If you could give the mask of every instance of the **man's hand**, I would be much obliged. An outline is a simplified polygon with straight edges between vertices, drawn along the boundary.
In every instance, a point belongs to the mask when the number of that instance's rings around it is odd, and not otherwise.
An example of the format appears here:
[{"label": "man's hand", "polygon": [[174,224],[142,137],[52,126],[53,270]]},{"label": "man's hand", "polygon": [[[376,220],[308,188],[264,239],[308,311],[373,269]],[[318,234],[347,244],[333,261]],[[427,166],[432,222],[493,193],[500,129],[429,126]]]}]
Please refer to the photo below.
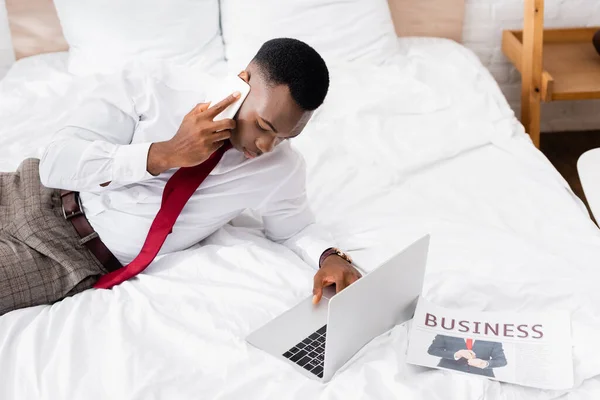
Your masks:
[{"label": "man's hand", "polygon": [[473,351],[464,349],[458,351],[454,354],[454,358],[457,360],[461,358],[464,358],[470,361],[470,360],[475,359],[476,355]]},{"label": "man's hand", "polygon": [[321,300],[323,288],[330,285],[335,284],[336,286],[336,293],[338,293],[349,285],[359,279],[361,275],[352,265],[342,258],[336,255],[331,255],[324,260],[319,270],[314,277],[313,295],[313,303],[316,304]]},{"label": "man's hand", "polygon": [[474,358],[468,360],[468,365],[471,366],[482,369],[487,367],[489,364],[487,361],[476,358]]},{"label": "man's hand", "polygon": [[171,168],[192,167],[200,164],[208,159],[211,154],[224,144],[231,134],[231,129],[234,129],[236,124],[234,120],[228,119],[213,121],[216,116],[240,97],[240,93],[236,92],[209,109],[209,103],[200,103],[185,116],[177,132],[173,138],[167,141],[154,143],[150,146],[147,163],[147,171],[155,176]]}]

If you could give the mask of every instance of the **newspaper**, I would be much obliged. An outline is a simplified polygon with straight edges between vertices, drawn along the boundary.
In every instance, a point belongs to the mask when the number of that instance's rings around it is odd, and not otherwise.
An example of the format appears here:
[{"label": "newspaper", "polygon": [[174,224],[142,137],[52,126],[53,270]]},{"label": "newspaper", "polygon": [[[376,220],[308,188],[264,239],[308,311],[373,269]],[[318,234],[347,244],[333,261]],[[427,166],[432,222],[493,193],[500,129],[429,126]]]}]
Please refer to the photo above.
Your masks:
[{"label": "newspaper", "polygon": [[411,327],[407,356],[407,362],[412,364],[484,376],[491,379],[539,388],[560,390],[570,388],[574,385],[571,339],[570,317],[567,312],[535,313],[485,312],[446,309],[420,298]]}]

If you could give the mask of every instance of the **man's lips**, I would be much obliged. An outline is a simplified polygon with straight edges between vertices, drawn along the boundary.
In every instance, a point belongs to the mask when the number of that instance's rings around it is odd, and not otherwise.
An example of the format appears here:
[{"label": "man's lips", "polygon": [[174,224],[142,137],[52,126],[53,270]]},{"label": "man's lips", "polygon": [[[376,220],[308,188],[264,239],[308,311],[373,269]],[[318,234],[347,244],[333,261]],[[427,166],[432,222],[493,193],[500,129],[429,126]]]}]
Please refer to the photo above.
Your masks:
[{"label": "man's lips", "polygon": [[243,151],[245,156],[250,159],[254,158],[258,156],[259,155],[255,153],[250,151],[246,148],[244,146]]}]

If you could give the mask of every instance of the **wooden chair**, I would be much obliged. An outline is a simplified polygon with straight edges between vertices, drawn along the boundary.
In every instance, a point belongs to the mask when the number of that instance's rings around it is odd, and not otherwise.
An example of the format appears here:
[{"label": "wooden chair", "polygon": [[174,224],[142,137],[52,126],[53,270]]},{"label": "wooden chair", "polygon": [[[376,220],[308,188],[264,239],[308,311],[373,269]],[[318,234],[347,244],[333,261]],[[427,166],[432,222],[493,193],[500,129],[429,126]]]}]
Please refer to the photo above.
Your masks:
[{"label": "wooden chair", "polygon": [[507,30],[503,32],[502,48],[504,53],[521,73],[522,79],[521,104],[521,121],[536,147],[540,147],[540,129],[541,101],[600,99],[600,58],[592,43],[593,35],[600,27],[592,28],[544,29],[544,0],[525,0],[524,26],[522,31]]}]

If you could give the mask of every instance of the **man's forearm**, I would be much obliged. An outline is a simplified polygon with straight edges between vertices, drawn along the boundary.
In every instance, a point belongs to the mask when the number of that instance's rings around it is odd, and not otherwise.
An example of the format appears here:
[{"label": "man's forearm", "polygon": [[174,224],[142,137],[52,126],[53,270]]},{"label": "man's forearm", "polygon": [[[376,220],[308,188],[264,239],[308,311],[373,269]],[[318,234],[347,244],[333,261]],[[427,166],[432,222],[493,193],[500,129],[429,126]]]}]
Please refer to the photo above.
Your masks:
[{"label": "man's forearm", "polygon": [[435,346],[436,345],[431,345],[428,349],[428,354],[439,357],[447,359],[456,360],[454,356],[455,353],[444,348]]},{"label": "man's forearm", "polygon": [[[94,145],[98,146],[98,142],[94,143],[76,139],[67,139],[50,144],[45,152],[40,164],[40,174],[43,184],[48,187],[80,191],[93,190],[98,186],[104,188],[112,185],[114,179],[106,179],[114,174],[95,167],[90,168],[91,163],[102,160],[97,158],[93,161],[84,159],[83,155],[89,147]],[[169,142],[157,142],[150,145],[145,162],[145,170],[154,177],[169,169],[178,167],[173,163],[172,152],[169,146]],[[87,169],[92,170],[87,173]]]},{"label": "man's forearm", "polygon": [[[120,90],[118,86],[111,87],[101,85],[73,111],[61,129],[55,133],[52,141],[45,151],[40,161],[40,177],[44,185],[48,187],[79,191],[102,191],[141,181],[152,176],[146,170],[150,143],[132,143],[139,116],[132,102],[132,95],[125,90]],[[129,89],[131,81],[121,87]],[[118,85],[124,84],[119,76]]]},{"label": "man's forearm", "polygon": [[126,145],[120,145],[99,141],[90,141],[74,138],[64,138],[50,144],[42,156],[40,163],[40,178],[43,185],[47,187],[78,191],[88,191],[92,192],[102,190],[107,186],[113,188],[143,180],[151,176],[146,170],[150,143],[145,143]]},{"label": "man's forearm", "polygon": [[151,175],[156,176],[172,168],[176,168],[172,160],[172,152],[169,145],[168,141],[163,142],[158,142],[152,143],[149,149],[147,161],[147,170]]},{"label": "man's forearm", "polygon": [[[91,186],[100,185],[104,182],[107,182],[111,180],[110,170],[106,168],[102,168],[101,159],[97,156],[88,161],[87,155],[91,155],[90,146],[101,147],[98,143],[94,144],[93,142],[71,137],[53,141],[46,149],[40,160],[39,170],[41,182],[44,186],[54,188],[80,191],[88,189]],[[109,154],[110,150],[106,145],[105,152]],[[95,155],[101,152],[99,151],[94,152]]]},{"label": "man's forearm", "polygon": [[496,368],[503,367],[507,365],[507,361],[505,356],[503,350],[499,350],[501,351],[494,352],[492,353],[492,357],[488,362],[488,367],[491,368]]},{"label": "man's forearm", "polygon": [[[171,154],[167,142],[157,142],[151,144],[149,150],[146,164],[146,168],[147,172],[154,176],[156,176],[164,172],[169,169],[174,168],[170,160],[169,154]],[[111,180],[100,184],[101,187],[106,187],[111,184]]]}]

